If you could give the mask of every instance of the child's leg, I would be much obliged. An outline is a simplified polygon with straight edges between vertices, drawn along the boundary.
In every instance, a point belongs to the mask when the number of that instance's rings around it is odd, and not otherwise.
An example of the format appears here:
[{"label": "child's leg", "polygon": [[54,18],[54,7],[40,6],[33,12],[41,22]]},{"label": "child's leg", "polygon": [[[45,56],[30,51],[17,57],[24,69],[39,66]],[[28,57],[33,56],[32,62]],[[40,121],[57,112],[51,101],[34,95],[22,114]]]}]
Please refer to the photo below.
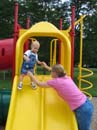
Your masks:
[{"label": "child's leg", "polygon": [[28,71],[27,75],[30,77],[31,81],[31,85],[33,89],[36,89],[36,84],[33,82],[32,77],[33,71]]},{"label": "child's leg", "polygon": [[18,89],[22,89],[23,84],[22,80],[23,82],[24,74],[21,74],[20,77],[20,81],[18,87]]},{"label": "child's leg", "polygon": [[25,75],[26,74],[21,74],[20,77],[20,82],[22,82]]}]

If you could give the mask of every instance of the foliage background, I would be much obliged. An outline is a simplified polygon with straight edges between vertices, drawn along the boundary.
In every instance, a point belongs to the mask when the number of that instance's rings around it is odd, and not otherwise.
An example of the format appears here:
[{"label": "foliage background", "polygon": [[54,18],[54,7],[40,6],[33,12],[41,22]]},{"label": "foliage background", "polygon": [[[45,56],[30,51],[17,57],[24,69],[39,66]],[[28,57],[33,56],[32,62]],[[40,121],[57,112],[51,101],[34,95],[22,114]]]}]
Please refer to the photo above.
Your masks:
[{"label": "foliage background", "polygon": [[[18,2],[19,4],[19,11],[18,20],[20,25],[24,28],[26,28],[26,21],[27,17],[30,17],[31,22],[30,24],[31,26],[40,21],[46,21],[50,22],[56,26],[58,28],[60,28],[59,22],[61,17],[63,20],[63,30],[67,29],[71,24],[71,7],[74,6],[75,6],[75,21],[80,18],[80,15],[86,15],[85,20],[84,18],[83,33],[83,65],[86,65],[86,67],[97,67],[97,0],[68,0],[64,2],[63,2],[60,0],[16,0],[1,0],[0,5],[0,39],[3,39],[13,37],[14,33],[13,29],[14,25],[14,10],[15,2]],[[43,61],[49,62],[49,44],[45,44],[48,43],[49,43],[51,39],[50,38],[44,39],[41,38],[40,43],[41,41],[41,47],[39,52],[40,60],[45,60]],[[79,52],[80,32],[80,25],[77,25],[75,28],[75,60],[74,58],[75,65],[78,65],[79,61]],[[44,51],[42,50],[45,50],[45,58],[44,55]]]}]

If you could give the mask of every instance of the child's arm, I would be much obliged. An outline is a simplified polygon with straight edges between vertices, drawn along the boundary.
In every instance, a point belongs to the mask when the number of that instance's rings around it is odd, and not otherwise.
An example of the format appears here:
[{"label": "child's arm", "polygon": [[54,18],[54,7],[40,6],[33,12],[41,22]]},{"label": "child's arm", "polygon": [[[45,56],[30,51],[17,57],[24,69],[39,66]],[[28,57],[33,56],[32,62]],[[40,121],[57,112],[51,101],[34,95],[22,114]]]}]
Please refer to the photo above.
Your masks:
[{"label": "child's arm", "polygon": [[37,63],[39,64],[43,67],[49,71],[51,71],[51,67],[50,67],[44,62],[42,62],[38,60]]},{"label": "child's arm", "polygon": [[37,64],[42,65],[42,62],[38,60],[37,59]]},{"label": "child's arm", "polygon": [[23,57],[25,61],[29,62],[30,60],[30,59],[27,55],[23,54],[25,55]]}]

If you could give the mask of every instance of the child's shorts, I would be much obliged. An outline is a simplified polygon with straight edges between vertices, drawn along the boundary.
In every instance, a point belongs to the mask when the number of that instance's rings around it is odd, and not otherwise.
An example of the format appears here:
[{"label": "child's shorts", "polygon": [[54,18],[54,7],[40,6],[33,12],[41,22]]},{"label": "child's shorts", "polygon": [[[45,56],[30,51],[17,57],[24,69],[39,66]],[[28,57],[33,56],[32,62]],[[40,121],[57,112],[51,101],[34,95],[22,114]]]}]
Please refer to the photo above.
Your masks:
[{"label": "child's shorts", "polygon": [[33,74],[34,74],[34,70],[33,69],[29,69],[23,68],[21,70],[21,74],[27,74],[28,70],[29,71]]}]

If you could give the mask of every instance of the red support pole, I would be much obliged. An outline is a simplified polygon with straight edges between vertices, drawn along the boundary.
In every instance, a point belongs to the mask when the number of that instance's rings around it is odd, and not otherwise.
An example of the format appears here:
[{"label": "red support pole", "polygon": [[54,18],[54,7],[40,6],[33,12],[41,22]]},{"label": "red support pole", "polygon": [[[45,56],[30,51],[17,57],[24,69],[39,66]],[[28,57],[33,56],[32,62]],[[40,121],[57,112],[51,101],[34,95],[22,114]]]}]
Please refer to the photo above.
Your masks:
[{"label": "red support pole", "polygon": [[62,30],[62,18],[60,18],[60,30]]},{"label": "red support pole", "polygon": [[75,6],[72,6],[72,10],[71,23],[71,33],[70,31],[71,39],[71,76],[73,79],[74,75],[74,42],[75,38],[74,40],[75,32],[75,24],[74,26],[75,18]]},{"label": "red support pole", "polygon": [[28,29],[30,26],[30,17],[27,17],[27,21],[26,28]]},{"label": "red support pole", "polygon": [[[58,61],[59,65],[61,62],[61,41],[59,39],[59,50]],[[62,30],[62,18],[60,18],[60,30]]]},{"label": "red support pole", "polygon": [[[30,27],[30,17],[27,17],[26,28],[29,29]],[[24,46],[24,51],[28,50],[29,46],[29,41],[28,39]]]},{"label": "red support pole", "polygon": [[17,28],[18,24],[18,3],[15,3],[14,17],[14,38],[13,51],[13,57],[12,70],[12,78],[14,78],[15,72],[15,53],[16,47],[16,43],[18,36],[18,26]]}]

